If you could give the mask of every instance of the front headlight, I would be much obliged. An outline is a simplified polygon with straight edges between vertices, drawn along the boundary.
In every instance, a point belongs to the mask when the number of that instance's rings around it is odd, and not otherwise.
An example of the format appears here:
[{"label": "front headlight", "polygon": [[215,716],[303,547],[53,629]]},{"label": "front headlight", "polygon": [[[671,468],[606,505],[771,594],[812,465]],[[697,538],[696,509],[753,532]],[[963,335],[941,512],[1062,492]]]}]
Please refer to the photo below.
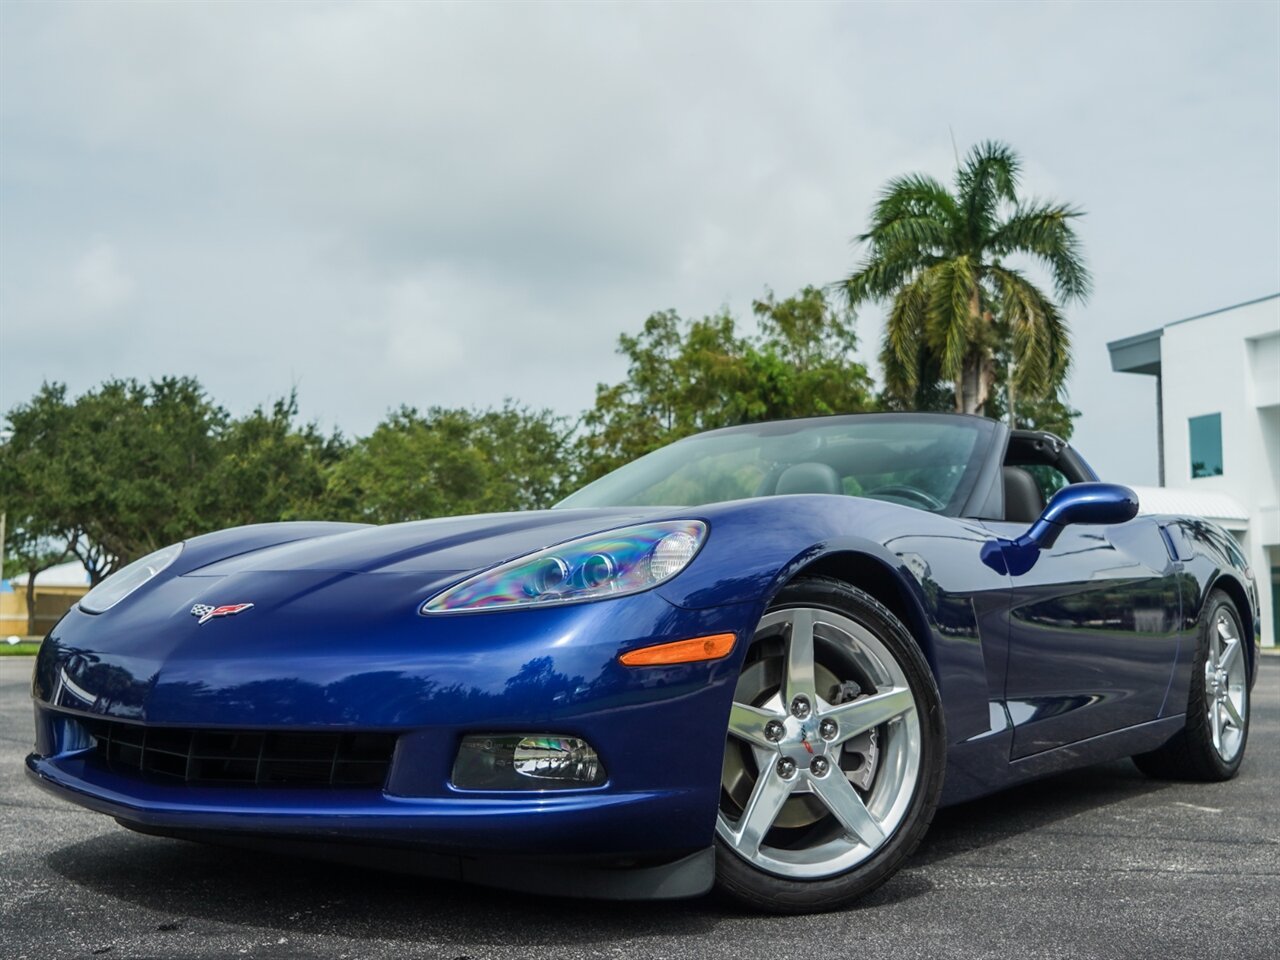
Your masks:
[{"label": "front headlight", "polygon": [[95,614],[105,612],[152,579],[175,561],[182,551],[183,543],[178,543],[158,550],[126,566],[108,577],[88,592],[80,601],[79,605],[83,611]]},{"label": "front headlight", "polygon": [[632,526],[574,540],[513,560],[468,579],[426,601],[421,609],[422,614],[449,613],[498,609],[524,605],[544,605],[609,598],[647,590],[677,575],[693,558],[707,535],[707,524],[696,520],[680,520]]}]

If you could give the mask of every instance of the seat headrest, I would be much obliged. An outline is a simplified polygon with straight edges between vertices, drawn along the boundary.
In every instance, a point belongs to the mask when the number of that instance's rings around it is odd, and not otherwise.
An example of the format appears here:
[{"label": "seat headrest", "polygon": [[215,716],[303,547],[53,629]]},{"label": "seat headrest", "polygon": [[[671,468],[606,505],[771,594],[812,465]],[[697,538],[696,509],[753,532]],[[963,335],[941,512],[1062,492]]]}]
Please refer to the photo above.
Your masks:
[{"label": "seat headrest", "polygon": [[1002,468],[1004,492],[1004,517],[1007,522],[1032,523],[1039,518],[1044,509],[1045,501],[1038,485],[1030,473],[1020,467],[1006,466]]},{"label": "seat headrest", "polygon": [[817,462],[805,462],[790,465],[778,478],[775,488],[775,495],[796,494],[832,494],[839,495],[844,493],[842,482],[836,470],[828,464]]}]

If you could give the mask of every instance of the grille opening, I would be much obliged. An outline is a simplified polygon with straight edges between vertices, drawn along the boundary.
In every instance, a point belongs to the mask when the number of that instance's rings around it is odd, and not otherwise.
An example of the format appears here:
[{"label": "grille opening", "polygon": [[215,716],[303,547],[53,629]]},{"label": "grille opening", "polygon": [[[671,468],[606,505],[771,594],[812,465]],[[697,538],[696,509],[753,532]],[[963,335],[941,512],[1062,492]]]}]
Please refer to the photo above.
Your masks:
[{"label": "grille opening", "polygon": [[183,783],[281,786],[380,787],[386,782],[396,738],[394,734],[359,732],[307,732],[182,729],[143,726],[112,721],[81,720],[95,742],[94,748],[100,763],[114,772]]}]

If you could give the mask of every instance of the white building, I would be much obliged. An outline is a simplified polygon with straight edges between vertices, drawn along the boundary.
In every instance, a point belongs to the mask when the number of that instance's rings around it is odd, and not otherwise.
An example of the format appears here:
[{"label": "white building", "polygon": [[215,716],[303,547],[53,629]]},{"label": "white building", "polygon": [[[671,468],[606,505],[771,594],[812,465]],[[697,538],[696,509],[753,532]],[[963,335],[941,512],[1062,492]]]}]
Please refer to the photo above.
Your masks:
[{"label": "white building", "polygon": [[90,589],[89,575],[81,563],[74,561],[44,570],[36,575],[34,592],[35,608],[35,622],[31,622],[27,605],[27,574],[21,574],[9,580],[0,580],[0,640],[16,635],[20,636],[30,633],[39,637],[54,625],[61,616]]},{"label": "white building", "polygon": [[1108,343],[1113,371],[1156,376],[1160,489],[1137,490],[1145,512],[1189,513],[1216,521],[1238,538],[1259,585],[1263,644],[1280,643],[1276,614],[1280,599],[1280,294],[1275,295],[1167,324],[1160,329]]}]

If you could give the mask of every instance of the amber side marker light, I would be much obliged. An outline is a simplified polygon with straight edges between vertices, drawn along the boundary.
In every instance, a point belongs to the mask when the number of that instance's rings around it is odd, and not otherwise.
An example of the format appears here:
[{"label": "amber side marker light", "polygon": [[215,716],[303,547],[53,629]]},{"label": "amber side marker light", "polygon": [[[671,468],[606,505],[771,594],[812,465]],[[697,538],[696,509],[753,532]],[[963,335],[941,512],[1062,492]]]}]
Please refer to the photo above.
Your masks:
[{"label": "amber side marker light", "polygon": [[720,659],[731,652],[735,643],[735,634],[725,633],[715,635],[659,644],[627,652],[619,657],[621,663],[628,666],[668,665]]}]

